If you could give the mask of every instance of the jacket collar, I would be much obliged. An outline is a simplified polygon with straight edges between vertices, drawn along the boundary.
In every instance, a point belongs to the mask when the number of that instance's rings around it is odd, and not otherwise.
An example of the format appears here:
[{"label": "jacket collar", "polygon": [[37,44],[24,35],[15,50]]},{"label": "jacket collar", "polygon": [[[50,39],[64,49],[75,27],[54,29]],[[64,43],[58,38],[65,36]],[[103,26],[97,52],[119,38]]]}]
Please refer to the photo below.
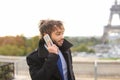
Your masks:
[{"label": "jacket collar", "polygon": [[[48,53],[48,52],[44,45],[45,43],[46,42],[42,39],[40,39],[38,47],[38,56],[41,57],[47,57]],[[73,46],[71,43],[64,39],[63,45],[60,47],[59,48],[62,52],[67,51],[69,49],[71,49],[69,48]]]}]

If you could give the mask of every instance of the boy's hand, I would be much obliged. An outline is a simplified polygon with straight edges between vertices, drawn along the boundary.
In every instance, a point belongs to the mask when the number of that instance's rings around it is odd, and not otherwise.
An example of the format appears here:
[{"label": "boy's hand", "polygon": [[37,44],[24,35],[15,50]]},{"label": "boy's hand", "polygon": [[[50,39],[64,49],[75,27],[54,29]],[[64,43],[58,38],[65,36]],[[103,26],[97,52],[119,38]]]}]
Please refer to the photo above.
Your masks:
[{"label": "boy's hand", "polygon": [[58,54],[58,47],[54,44],[52,45],[49,43],[48,42],[47,49],[49,53],[53,53]]}]

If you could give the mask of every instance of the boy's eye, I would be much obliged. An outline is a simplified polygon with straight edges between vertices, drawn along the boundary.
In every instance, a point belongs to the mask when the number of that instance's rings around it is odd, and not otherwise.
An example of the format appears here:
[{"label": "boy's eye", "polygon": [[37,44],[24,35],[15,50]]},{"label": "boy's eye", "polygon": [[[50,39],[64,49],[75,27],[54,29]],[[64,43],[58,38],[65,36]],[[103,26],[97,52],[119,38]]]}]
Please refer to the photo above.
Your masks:
[{"label": "boy's eye", "polygon": [[61,33],[55,33],[58,35],[64,34],[64,32],[59,32]]},{"label": "boy's eye", "polygon": [[60,35],[60,33],[56,33],[56,35]]}]

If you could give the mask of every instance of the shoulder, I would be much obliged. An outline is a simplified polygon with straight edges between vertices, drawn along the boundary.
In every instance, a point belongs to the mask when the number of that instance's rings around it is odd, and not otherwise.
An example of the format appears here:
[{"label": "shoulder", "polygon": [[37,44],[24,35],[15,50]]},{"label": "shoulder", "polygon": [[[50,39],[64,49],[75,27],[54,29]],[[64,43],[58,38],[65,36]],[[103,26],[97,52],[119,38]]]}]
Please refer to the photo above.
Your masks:
[{"label": "shoulder", "polygon": [[38,49],[36,49],[30,53],[26,56],[27,59],[31,58],[32,59],[36,58],[38,55]]}]

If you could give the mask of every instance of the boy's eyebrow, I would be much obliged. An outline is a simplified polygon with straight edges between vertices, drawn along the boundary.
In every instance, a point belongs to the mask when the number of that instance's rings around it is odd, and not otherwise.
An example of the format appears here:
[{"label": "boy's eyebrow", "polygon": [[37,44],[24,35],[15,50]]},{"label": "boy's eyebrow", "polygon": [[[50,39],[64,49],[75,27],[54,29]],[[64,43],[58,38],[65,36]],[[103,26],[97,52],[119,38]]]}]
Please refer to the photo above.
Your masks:
[{"label": "boy's eyebrow", "polygon": [[55,31],[58,33],[64,32],[64,30],[62,31]]}]

